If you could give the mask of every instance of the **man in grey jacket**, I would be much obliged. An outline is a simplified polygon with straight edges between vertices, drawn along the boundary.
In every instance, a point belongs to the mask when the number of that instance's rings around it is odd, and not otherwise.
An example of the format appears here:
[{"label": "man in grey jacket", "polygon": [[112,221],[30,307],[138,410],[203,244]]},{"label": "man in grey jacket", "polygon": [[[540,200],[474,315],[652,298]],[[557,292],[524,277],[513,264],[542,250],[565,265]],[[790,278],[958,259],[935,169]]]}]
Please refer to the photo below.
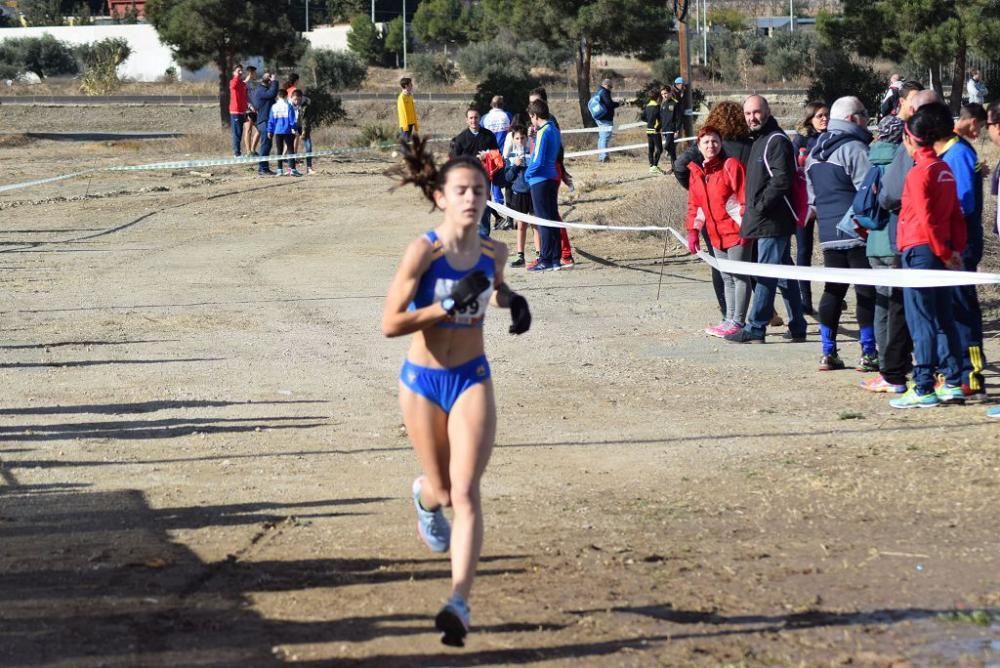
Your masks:
[{"label": "man in grey jacket", "polygon": [[[820,135],[806,162],[806,171],[810,202],[816,209],[818,234],[825,267],[867,269],[869,265],[865,250],[865,241],[854,228],[852,203],[871,166],[867,150],[873,136],[867,129],[868,114],[863,103],[856,97],[841,97],[831,105],[828,130]],[[836,341],[842,310],[842,304],[849,285],[827,282],[819,304],[819,315],[822,351],[819,370],[836,370],[846,368],[839,355]],[[858,285],[855,289],[857,300],[857,321],[859,325],[862,353],[858,371],[878,371],[878,358],[873,324],[875,295],[874,286]]]}]

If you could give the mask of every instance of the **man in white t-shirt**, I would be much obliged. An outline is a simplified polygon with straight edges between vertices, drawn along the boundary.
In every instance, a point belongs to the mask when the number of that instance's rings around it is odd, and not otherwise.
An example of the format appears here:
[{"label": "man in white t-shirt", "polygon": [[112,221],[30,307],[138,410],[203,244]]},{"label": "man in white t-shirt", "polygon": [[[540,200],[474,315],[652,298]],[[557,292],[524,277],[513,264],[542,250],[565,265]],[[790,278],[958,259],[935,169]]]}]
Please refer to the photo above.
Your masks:
[{"label": "man in white t-shirt", "polygon": [[[503,110],[504,98],[496,94],[491,100],[491,109],[481,118],[481,126],[490,131],[495,135],[498,147],[503,148],[505,144],[505,140],[510,128],[512,118],[510,114]],[[505,199],[503,189],[496,185],[491,185],[492,200],[500,204],[505,204]],[[494,212],[494,216],[500,220],[499,215]]]}]

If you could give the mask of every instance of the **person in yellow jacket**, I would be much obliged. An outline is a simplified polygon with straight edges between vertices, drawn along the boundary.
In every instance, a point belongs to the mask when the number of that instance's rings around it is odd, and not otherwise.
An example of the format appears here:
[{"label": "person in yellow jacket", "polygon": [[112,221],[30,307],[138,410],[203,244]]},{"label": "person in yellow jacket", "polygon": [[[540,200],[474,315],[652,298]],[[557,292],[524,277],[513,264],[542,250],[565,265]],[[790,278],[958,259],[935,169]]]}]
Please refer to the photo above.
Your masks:
[{"label": "person in yellow jacket", "polygon": [[413,85],[412,79],[408,77],[404,77],[399,81],[402,89],[397,99],[397,112],[401,139],[407,142],[411,141],[413,133],[419,132],[419,122],[416,113],[412,95]]}]

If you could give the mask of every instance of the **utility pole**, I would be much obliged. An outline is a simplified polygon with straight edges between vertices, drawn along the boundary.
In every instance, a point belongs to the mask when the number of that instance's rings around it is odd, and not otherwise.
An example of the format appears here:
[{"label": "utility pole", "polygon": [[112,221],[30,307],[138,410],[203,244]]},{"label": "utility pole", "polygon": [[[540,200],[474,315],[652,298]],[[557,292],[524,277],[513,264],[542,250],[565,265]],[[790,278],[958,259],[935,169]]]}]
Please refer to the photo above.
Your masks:
[{"label": "utility pole", "polygon": [[790,12],[789,16],[790,20],[790,32],[794,32],[795,28],[794,0],[789,0]]},{"label": "utility pole", "polygon": [[[688,0],[673,0],[674,14],[677,24],[679,48],[679,63],[680,75],[686,82],[684,95],[685,109],[691,110],[691,90],[692,86],[687,18],[688,8]],[[690,134],[691,117],[687,116],[684,122],[685,132]]]},{"label": "utility pole", "polygon": [[[371,20],[374,25],[375,23],[375,0],[371,0]],[[405,23],[405,19],[404,17],[404,21]]]},{"label": "utility pole", "polygon": [[309,22],[310,20],[310,0],[305,0],[305,31],[307,34],[310,30]]},{"label": "utility pole", "polygon": [[707,0],[703,0],[703,10],[702,14],[703,18],[702,22],[703,34],[703,64],[706,68],[708,66],[707,53],[707,40],[709,27],[707,9]]},{"label": "utility pole", "polygon": [[403,69],[407,71],[407,23],[406,0],[402,0],[403,36]]}]

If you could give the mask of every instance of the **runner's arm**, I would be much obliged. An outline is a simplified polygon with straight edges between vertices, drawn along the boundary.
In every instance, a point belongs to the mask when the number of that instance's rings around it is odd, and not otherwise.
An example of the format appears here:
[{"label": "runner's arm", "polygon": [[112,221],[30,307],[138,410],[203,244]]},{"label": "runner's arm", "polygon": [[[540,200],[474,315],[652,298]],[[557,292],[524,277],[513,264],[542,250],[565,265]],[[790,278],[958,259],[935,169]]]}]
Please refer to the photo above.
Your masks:
[{"label": "runner's arm", "polygon": [[447,318],[448,314],[439,302],[414,310],[407,310],[415,295],[420,277],[428,268],[430,259],[429,244],[422,238],[418,238],[410,244],[391,283],[386,296],[381,327],[383,335],[390,338],[407,335],[429,327]]}]

